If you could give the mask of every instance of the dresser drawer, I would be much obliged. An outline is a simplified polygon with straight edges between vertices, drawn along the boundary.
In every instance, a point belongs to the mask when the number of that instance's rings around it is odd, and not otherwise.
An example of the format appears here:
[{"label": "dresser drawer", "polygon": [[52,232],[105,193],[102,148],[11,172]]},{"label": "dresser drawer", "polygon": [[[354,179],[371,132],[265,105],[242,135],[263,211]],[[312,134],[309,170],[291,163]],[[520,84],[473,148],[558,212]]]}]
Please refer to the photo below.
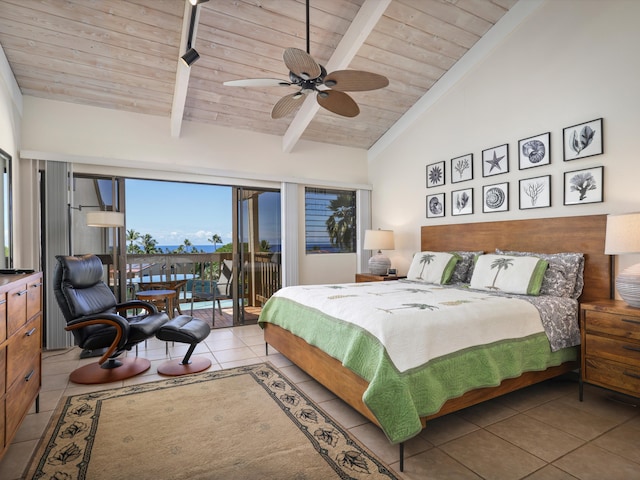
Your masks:
[{"label": "dresser drawer", "polygon": [[596,311],[585,311],[585,328],[587,332],[595,332],[602,333],[613,336],[623,337],[640,341],[640,319],[627,316],[623,314],[615,314]]},{"label": "dresser drawer", "polygon": [[20,424],[26,415],[39,391],[41,382],[41,375],[40,358],[35,356],[26,367],[27,374],[19,378],[11,387],[6,396],[6,430],[7,438],[12,438]]},{"label": "dresser drawer", "polygon": [[6,439],[8,438],[6,435],[6,425],[5,420],[6,416],[5,409],[5,401],[6,403],[5,397],[0,395],[0,451],[7,446]]},{"label": "dresser drawer", "polygon": [[632,342],[622,338],[618,339],[589,334],[587,333],[585,337],[586,341],[585,345],[586,347],[587,356],[600,357],[616,361],[640,368],[640,343]]},{"label": "dresser drawer", "polygon": [[28,291],[27,284],[23,283],[18,285],[7,292],[7,335],[9,336],[13,335],[16,331],[26,323],[27,319],[27,305]]},{"label": "dresser drawer", "polygon": [[603,386],[607,388],[612,388],[620,392],[635,396],[640,396],[640,368],[602,359],[590,358],[585,358],[585,368],[583,372],[583,377],[585,381]]},{"label": "dresser drawer", "polygon": [[6,301],[7,297],[6,293],[0,293],[0,344],[7,338],[7,318],[6,311],[7,303]]},{"label": "dresser drawer", "polygon": [[10,388],[13,383],[20,378],[28,375],[31,369],[31,365],[33,358],[40,358],[41,342],[41,317],[39,315],[20,329],[8,343],[6,355],[7,355],[7,388]]},{"label": "dresser drawer", "polygon": [[6,384],[6,375],[3,373],[6,372],[6,353],[7,349],[5,345],[0,348],[0,370],[3,374],[0,377],[0,398],[5,393],[7,385]]}]

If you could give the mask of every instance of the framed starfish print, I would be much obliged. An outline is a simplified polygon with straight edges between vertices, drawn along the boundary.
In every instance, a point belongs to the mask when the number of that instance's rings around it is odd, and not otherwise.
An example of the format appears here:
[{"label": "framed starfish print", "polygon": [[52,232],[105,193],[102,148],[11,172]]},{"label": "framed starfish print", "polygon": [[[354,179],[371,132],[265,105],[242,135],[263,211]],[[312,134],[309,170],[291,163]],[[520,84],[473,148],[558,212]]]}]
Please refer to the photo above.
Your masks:
[{"label": "framed starfish print", "polygon": [[507,173],[509,172],[509,159],[508,144],[498,146],[488,149],[482,151],[482,165],[483,177],[485,177]]},{"label": "framed starfish print", "polygon": [[426,184],[427,188],[445,185],[445,161],[441,161],[433,164],[427,165],[426,170]]}]

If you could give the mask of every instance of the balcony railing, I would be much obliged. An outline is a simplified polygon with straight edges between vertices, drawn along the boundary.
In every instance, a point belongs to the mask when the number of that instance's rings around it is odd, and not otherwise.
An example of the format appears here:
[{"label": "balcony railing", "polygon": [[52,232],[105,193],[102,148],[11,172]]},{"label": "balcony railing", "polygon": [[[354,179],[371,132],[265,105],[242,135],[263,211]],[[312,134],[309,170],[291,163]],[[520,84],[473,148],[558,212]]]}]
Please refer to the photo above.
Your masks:
[{"label": "balcony railing", "polygon": [[[189,284],[191,279],[200,279],[219,280],[221,262],[233,259],[232,253],[181,253],[179,254],[127,254],[125,267],[127,287],[127,298],[134,298],[137,291],[150,288],[169,288],[178,290],[179,303],[190,302]],[[280,257],[271,253],[261,252],[251,255],[253,262],[245,262],[240,277],[233,271],[234,283],[241,279],[243,287],[237,291],[244,292],[243,305],[254,306],[262,306],[271,295],[281,287],[281,278]]]}]

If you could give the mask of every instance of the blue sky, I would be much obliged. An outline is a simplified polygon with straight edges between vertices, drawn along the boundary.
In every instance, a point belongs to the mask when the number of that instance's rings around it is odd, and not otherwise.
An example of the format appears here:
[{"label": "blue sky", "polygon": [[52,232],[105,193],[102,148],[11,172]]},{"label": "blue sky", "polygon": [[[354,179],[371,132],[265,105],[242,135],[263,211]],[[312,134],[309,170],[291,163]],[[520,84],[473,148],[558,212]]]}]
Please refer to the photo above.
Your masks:
[{"label": "blue sky", "polygon": [[188,238],[193,245],[212,245],[206,240],[214,234],[221,235],[224,244],[231,242],[232,216],[232,187],[173,182],[126,179],[126,217],[127,230],[134,229],[141,234],[150,234],[161,245],[180,245]]}]

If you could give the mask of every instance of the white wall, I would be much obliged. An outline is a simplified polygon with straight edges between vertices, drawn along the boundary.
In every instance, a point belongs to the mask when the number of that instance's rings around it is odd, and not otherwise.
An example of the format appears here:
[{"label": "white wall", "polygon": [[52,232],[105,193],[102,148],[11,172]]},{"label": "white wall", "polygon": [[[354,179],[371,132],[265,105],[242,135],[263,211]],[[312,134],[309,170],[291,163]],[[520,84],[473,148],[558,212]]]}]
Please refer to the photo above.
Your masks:
[{"label": "white wall", "polygon": [[[412,254],[419,250],[420,225],[428,225],[640,211],[640,162],[638,158],[637,140],[640,127],[640,95],[637,88],[640,75],[640,30],[636,22],[640,17],[640,2],[633,0],[547,0],[459,81],[435,102],[416,122],[385,149],[369,160],[369,180],[373,187],[373,225],[386,225],[396,231],[396,250],[389,255],[402,274],[407,271]],[[561,129],[600,117],[604,117],[604,155],[563,162]],[[604,203],[570,206],[563,206],[563,172],[600,165],[604,166]],[[552,207],[520,211],[518,205],[518,180],[548,174],[552,176]],[[518,169],[517,148],[518,140],[551,131],[551,165],[523,170]],[[510,173],[482,178],[481,151],[505,143],[509,143]],[[507,213],[482,213],[482,186],[509,181],[510,185],[510,207]],[[451,185],[450,159],[468,153],[474,153],[474,180]],[[451,216],[451,190],[474,187],[474,215]],[[445,187],[426,189],[426,165],[445,160],[447,166]],[[426,194],[446,193],[446,217],[426,219]],[[621,258],[621,265],[637,262],[640,258]]]},{"label": "white wall", "polygon": [[283,153],[281,137],[190,122],[184,122],[180,138],[171,137],[168,118],[86,106],[24,96],[24,116],[21,151],[56,154],[61,159],[110,167],[119,166],[241,178],[257,178],[279,182],[284,178],[351,183],[365,183],[367,179],[367,163],[365,150],[301,141],[291,154]]}]

